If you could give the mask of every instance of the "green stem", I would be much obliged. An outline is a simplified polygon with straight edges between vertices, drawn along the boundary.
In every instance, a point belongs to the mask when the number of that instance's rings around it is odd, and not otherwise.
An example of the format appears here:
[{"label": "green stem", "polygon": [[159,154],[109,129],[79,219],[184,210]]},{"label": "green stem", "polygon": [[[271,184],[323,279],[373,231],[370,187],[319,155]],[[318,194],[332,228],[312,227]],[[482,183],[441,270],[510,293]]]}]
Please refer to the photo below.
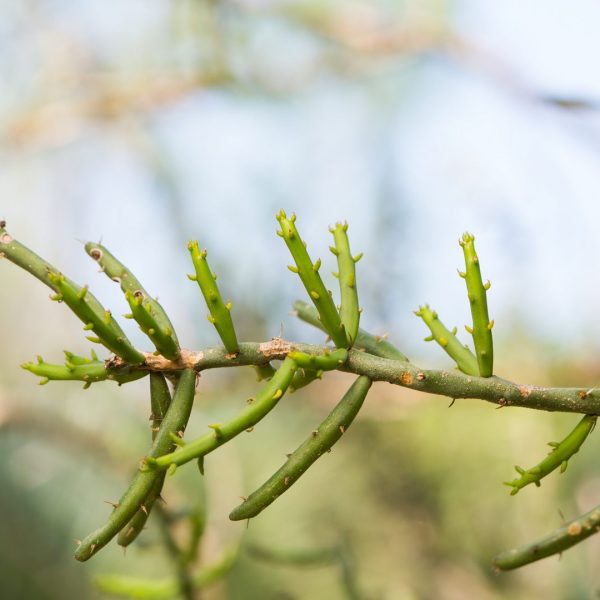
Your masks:
[{"label": "green stem", "polygon": [[41,356],[37,356],[37,362],[22,363],[21,367],[42,378],[39,384],[44,384],[51,380],[79,380],[85,382],[84,387],[88,387],[95,382],[107,380],[116,381],[119,385],[145,377],[145,373],[140,370],[136,370],[131,366],[126,364],[118,367],[106,367],[104,362],[96,359],[87,359],[83,357],[79,357],[65,350],[66,360],[64,365],[51,364],[44,362]]},{"label": "green stem", "polygon": [[135,296],[141,292],[144,299],[144,304],[155,319],[160,329],[171,338],[177,349],[179,345],[174,328],[168,316],[158,301],[151,297],[138,280],[128,268],[119,261],[102,245],[98,243],[88,242],[85,246],[85,250],[91,258],[98,262],[103,272],[112,280],[118,282],[122,290],[126,295],[127,291]]},{"label": "green stem", "polygon": [[157,350],[157,353],[171,360],[178,361],[180,354],[180,350],[176,338],[174,337],[172,328],[163,328],[157,316],[154,312],[154,303],[140,290],[133,293],[128,290],[125,294],[126,299],[131,309],[131,314],[126,317],[135,319],[141,329],[148,337],[152,342]]},{"label": "green stem", "polygon": [[544,537],[532,543],[526,544],[518,548],[503,552],[495,558],[493,562],[494,566],[500,570],[509,570],[517,568],[556,554],[561,553],[596,533],[600,530],[600,505],[590,511],[566,524]]},{"label": "green stem", "polygon": [[348,340],[335,305],[330,293],[326,288],[319,274],[320,259],[314,265],[295,226],[295,214],[288,219],[285,213],[282,209],[276,217],[281,227],[281,231],[277,231],[278,235],[283,238],[297,266],[289,269],[298,274],[305,288],[317,310],[323,327],[338,348],[347,348]]},{"label": "green stem", "polygon": [[255,517],[292,486],[312,464],[333,446],[345,432],[357,415],[372,384],[368,377],[358,377],[335,408],[319,426],[288,458],[285,464],[272,475],[266,482],[230,513],[229,518],[234,521],[243,520]]},{"label": "green stem", "polygon": [[[129,488],[121,498],[104,526],[88,535],[79,546],[75,553],[75,559],[82,561],[87,560],[110,541],[116,534],[124,528],[139,509],[161,475],[159,471],[138,471],[135,476]],[[150,456],[156,458],[169,452],[173,446],[172,437],[185,429],[191,412],[195,392],[196,372],[191,369],[186,369],[182,373],[178,382],[172,402],[162,423],[150,451]]]},{"label": "green stem", "polygon": [[156,472],[156,469],[165,469],[173,465],[182,465],[194,459],[203,457],[242,432],[252,427],[274,408],[284,394],[292,379],[297,366],[291,358],[286,358],[275,374],[245,409],[230,421],[225,424],[212,426],[212,431],[189,443],[171,453],[156,457],[146,457],[143,467],[151,472]]},{"label": "green stem", "polygon": [[[448,370],[423,369],[413,363],[384,358],[352,348],[348,353],[348,360],[338,370],[366,376],[375,381],[383,381],[425,393],[446,396],[453,399],[466,398],[486,400],[502,407],[514,406],[546,411],[554,411],[594,415],[600,414],[600,388],[557,388],[536,386],[517,383],[495,376],[487,378],[471,376],[454,369]],[[186,364],[200,372],[207,369],[262,365],[271,360],[283,360],[293,350],[316,355],[322,354],[324,346],[292,342],[276,338],[263,343],[251,342],[241,343],[239,354],[232,358],[222,347],[209,347],[193,353],[186,351]],[[164,359],[147,357],[148,364],[134,369],[144,371],[154,370],[169,374],[179,373],[184,366]],[[112,361],[116,367],[123,362]]]},{"label": "green stem", "polygon": [[208,317],[209,321],[214,325],[222,341],[229,353],[234,354],[238,353],[238,343],[233,323],[230,312],[231,308],[231,302],[225,304],[222,298],[216,282],[216,277],[212,272],[206,260],[207,250],[200,251],[197,241],[190,241],[188,246],[195,269],[195,275],[187,276],[192,280],[197,282],[201,290],[210,313]]},{"label": "green stem", "polygon": [[571,432],[560,443],[550,443],[553,449],[548,456],[535,466],[526,470],[519,467],[514,467],[520,475],[520,478],[504,483],[512,488],[511,495],[515,495],[521,489],[531,483],[539,487],[541,479],[560,467],[560,472],[563,473],[566,469],[568,465],[568,460],[576,453],[577,453],[595,426],[597,418],[596,416],[585,415]]},{"label": "green stem", "polygon": [[355,264],[361,258],[362,254],[353,257],[351,253],[347,233],[348,223],[336,223],[335,228],[329,228],[334,238],[335,247],[330,247],[331,252],[337,257],[341,300],[340,309],[340,318],[346,334],[350,347],[354,344],[358,333],[360,317],[356,280]]},{"label": "green stem", "polygon": [[135,349],[109,311],[105,310],[99,301],[88,291],[87,286],[82,287],[64,276],[54,267],[16,240],[6,231],[5,227],[0,227],[0,255],[27,271],[53,290],[56,294],[50,298],[57,301],[64,302],[85,325],[85,330],[93,330],[98,337],[92,340],[102,344],[117,355],[132,364],[141,364],[144,360],[144,355]]},{"label": "green stem", "polygon": [[[166,471],[162,477],[157,478],[140,507],[129,522],[118,534],[117,543],[124,547],[128,546],[137,538],[144,528],[155,503],[160,498],[166,475]],[[151,419],[152,440],[154,443],[162,422],[166,415],[172,399],[165,377],[160,373],[150,373]]]},{"label": "green stem", "polygon": [[442,348],[456,363],[459,369],[465,374],[479,376],[479,370],[477,359],[469,349],[460,342],[456,336],[456,329],[452,331],[448,330],[443,323],[439,320],[437,312],[431,310],[428,305],[420,307],[414,314],[420,316],[431,332],[431,336],[425,339],[429,341],[435,340]]},{"label": "green stem", "polygon": [[487,291],[490,286],[489,282],[485,285],[482,280],[478,258],[474,245],[474,236],[466,232],[459,242],[463,249],[466,268],[466,272],[459,274],[466,282],[472,317],[472,328],[466,328],[472,333],[479,370],[479,374],[483,377],[490,377],[493,373],[493,345],[492,332],[493,322],[489,319],[487,303]]}]

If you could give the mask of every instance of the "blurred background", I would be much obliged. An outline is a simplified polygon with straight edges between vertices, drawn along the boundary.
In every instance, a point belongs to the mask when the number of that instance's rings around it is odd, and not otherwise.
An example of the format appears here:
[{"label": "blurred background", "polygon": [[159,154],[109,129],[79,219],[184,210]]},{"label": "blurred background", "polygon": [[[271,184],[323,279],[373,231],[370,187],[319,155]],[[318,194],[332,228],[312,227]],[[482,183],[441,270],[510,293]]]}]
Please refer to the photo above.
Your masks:
[{"label": "blurred background", "polygon": [[[365,252],[357,273],[365,329],[388,337],[419,365],[449,367],[442,351],[421,341],[427,331],[411,311],[428,301],[451,327],[470,319],[464,285],[455,273],[463,259],[457,240],[465,229],[475,234],[484,277],[493,281],[488,303],[495,322],[496,374],[527,384],[594,386],[600,378],[599,303],[600,80],[597,73],[599,4],[590,0],[483,3],[472,1],[228,0],[5,1],[0,4],[0,212],[11,234],[96,294],[116,315],[128,311],[120,292],[83,252],[82,241],[101,239],[163,303],[188,349],[217,344],[198,289],[184,277],[191,268],[185,242],[196,238],[208,250],[224,296],[234,301],[233,316],[242,340],[264,340],[274,336],[320,343],[324,337],[290,315],[292,301],[304,297],[300,282],[285,267],[291,261],[275,230],[277,209],[294,212],[312,255],[333,271],[328,225],[347,219],[353,252]],[[447,402],[378,383],[350,433],[291,490],[249,525],[227,521],[229,510],[269,476],[329,411],[352,379],[335,373],[287,398],[258,428],[207,458],[204,485],[194,465],[181,469],[168,482],[164,499],[173,511],[206,511],[208,519],[198,565],[210,565],[232,547],[236,555],[203,599],[411,599],[592,598],[600,589],[600,540],[593,538],[564,555],[500,576],[489,565],[495,552],[536,538],[600,502],[599,440],[593,435],[565,473],[511,497],[502,482],[514,477],[513,464],[531,466],[546,454],[546,442],[563,438],[578,417],[495,407],[478,401]],[[47,301],[48,289],[4,260],[0,265],[0,597],[5,598],[104,598],[92,582],[97,575],[122,574],[149,579],[174,575],[155,520],[125,555],[114,543],[85,565],[71,559],[76,541],[103,522],[149,444],[147,381],[121,386],[52,382],[43,388],[18,365],[39,355],[58,364],[64,349],[88,355],[90,346],[67,307]],[[252,370],[204,373],[187,438],[234,413],[258,387]],[[141,348],[149,349],[144,336],[128,321],[126,331]]]}]

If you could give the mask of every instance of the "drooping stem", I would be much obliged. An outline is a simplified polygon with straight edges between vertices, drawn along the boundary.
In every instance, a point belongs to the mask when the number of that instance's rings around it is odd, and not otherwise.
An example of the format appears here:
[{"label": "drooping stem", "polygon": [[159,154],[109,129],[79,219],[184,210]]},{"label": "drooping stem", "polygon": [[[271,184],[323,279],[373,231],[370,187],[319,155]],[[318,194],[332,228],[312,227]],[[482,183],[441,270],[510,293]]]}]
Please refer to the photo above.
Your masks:
[{"label": "drooping stem", "polygon": [[[75,559],[82,561],[87,560],[110,541],[120,530],[124,528],[139,509],[161,475],[160,471],[138,471],[128,489],[119,501],[105,525],[87,536],[81,543],[75,553]],[[189,418],[193,401],[197,373],[191,369],[187,369],[182,372],[177,385],[173,399],[165,417],[162,422],[149,455],[156,458],[163,455],[171,450],[173,443],[172,438],[184,430]]]},{"label": "drooping stem", "polygon": [[274,408],[284,394],[292,380],[296,367],[295,362],[290,358],[286,358],[275,374],[242,412],[225,424],[216,424],[211,426],[212,431],[168,454],[161,455],[160,457],[150,456],[144,460],[143,469],[150,472],[158,472],[157,469],[165,469],[173,465],[182,465],[194,459],[198,459],[203,457],[242,432],[254,426],[269,412]]},{"label": "drooping stem", "polygon": [[355,381],[335,408],[319,426],[288,458],[285,464],[243,502],[230,513],[229,518],[234,521],[243,520],[255,517],[292,486],[311,465],[334,445],[346,431],[358,413],[372,384],[371,380],[366,377],[362,376]]}]

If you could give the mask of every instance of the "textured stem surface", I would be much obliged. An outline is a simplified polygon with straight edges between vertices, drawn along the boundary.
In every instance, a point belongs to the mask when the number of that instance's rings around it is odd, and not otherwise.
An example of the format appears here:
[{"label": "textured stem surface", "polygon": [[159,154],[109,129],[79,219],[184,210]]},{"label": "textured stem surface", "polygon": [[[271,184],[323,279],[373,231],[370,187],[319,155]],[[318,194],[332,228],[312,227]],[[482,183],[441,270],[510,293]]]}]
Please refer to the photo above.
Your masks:
[{"label": "textured stem surface", "polygon": [[163,308],[158,301],[151,297],[131,271],[119,261],[102,245],[98,243],[89,242],[85,244],[85,249],[91,258],[98,262],[103,272],[112,280],[118,282],[122,290],[126,295],[127,291],[135,296],[141,293],[144,299],[144,305],[149,307],[149,311],[156,320],[161,330],[169,335],[178,349],[179,345],[174,328],[168,316]]},{"label": "textured stem surface", "polygon": [[[161,475],[160,471],[152,471],[144,472],[138,471],[135,476],[129,488],[121,498],[104,526],[88,535],[81,543],[75,553],[75,559],[82,561],[87,560],[110,541],[120,530],[124,528],[139,509]],[[191,369],[185,369],[179,379],[172,402],[155,439],[150,453],[151,457],[158,457],[170,451],[173,444],[172,437],[177,435],[184,430],[189,419],[194,397],[196,378],[196,373]]]},{"label": "textured stem surface", "polygon": [[295,363],[291,358],[286,358],[275,374],[245,409],[230,421],[226,423],[212,426],[213,431],[204,435],[173,452],[159,457],[149,457],[145,459],[144,468],[153,471],[157,469],[165,469],[173,465],[185,464],[191,460],[203,457],[242,432],[252,427],[274,408],[284,394],[292,380],[296,367]]},{"label": "textured stem surface", "polygon": [[512,487],[511,495],[515,495],[521,489],[529,484],[533,483],[539,487],[541,479],[560,467],[560,473],[564,472],[567,467],[569,459],[576,453],[577,453],[595,426],[597,418],[596,416],[585,415],[571,432],[560,443],[551,443],[553,450],[539,463],[535,466],[526,470],[519,467],[515,467],[520,477],[504,484]]},{"label": "textured stem surface", "polygon": [[463,250],[466,268],[465,273],[460,273],[466,282],[472,317],[473,324],[471,329],[479,368],[479,374],[483,377],[490,377],[493,372],[493,347],[492,332],[493,322],[489,319],[487,303],[487,291],[490,282],[484,285],[481,275],[479,261],[474,245],[474,236],[466,232],[460,241]]},{"label": "textured stem surface", "polygon": [[355,381],[335,408],[311,435],[289,456],[285,464],[259,488],[229,514],[229,518],[234,521],[248,519],[257,515],[294,484],[311,465],[334,445],[345,432],[357,415],[372,384],[371,380],[366,377],[362,376]]},{"label": "textured stem surface", "polygon": [[130,363],[139,364],[143,362],[145,356],[134,348],[110,313],[101,304],[86,287],[82,287],[66,277],[50,264],[16,240],[6,231],[5,227],[0,227],[0,257],[5,257],[10,261],[27,271],[57,293],[51,299],[65,303],[85,325],[85,330],[93,330],[99,338],[93,340],[104,345],[110,350]]},{"label": "textured stem surface", "polygon": [[348,340],[335,305],[330,293],[326,288],[319,274],[320,260],[313,264],[295,225],[295,214],[288,219],[285,213],[282,209],[277,216],[282,231],[277,231],[278,235],[283,238],[297,266],[290,269],[297,273],[318,312],[320,322],[337,347],[344,348],[348,346]]},{"label": "textured stem surface", "polygon": [[337,257],[340,292],[340,317],[350,348],[354,343],[358,334],[360,315],[356,279],[355,264],[363,255],[352,256],[350,249],[347,233],[348,223],[336,223],[335,228],[329,229],[333,235],[335,247],[329,248]]},{"label": "textured stem surface", "polygon": [[218,287],[216,283],[216,277],[211,271],[206,259],[207,254],[206,250],[200,251],[197,241],[190,241],[188,246],[195,269],[195,275],[188,277],[198,283],[210,313],[208,319],[213,324],[229,353],[234,354],[238,352],[238,343],[233,323],[230,312],[231,307],[231,303],[225,304],[222,298]]},{"label": "textured stem surface", "polygon": [[[140,507],[130,521],[118,534],[117,543],[125,548],[137,538],[144,528],[156,500],[160,498],[166,475],[166,471],[162,477],[157,478],[148,494]],[[171,403],[172,399],[165,377],[160,373],[151,373],[149,378],[150,382],[151,406],[151,437],[154,442]]]},{"label": "textured stem surface", "polygon": [[448,330],[444,324],[439,320],[437,312],[431,310],[427,304],[415,311],[415,315],[420,316],[431,332],[431,336],[425,339],[429,341],[435,340],[442,348],[456,363],[459,369],[465,374],[479,376],[479,368],[477,359],[469,349],[460,342],[456,336],[456,330],[452,331]]},{"label": "textured stem surface", "polygon": [[544,537],[536,541],[502,553],[495,558],[493,562],[494,566],[501,570],[511,570],[564,551],[584,540],[600,530],[600,505],[587,513],[571,521]]}]

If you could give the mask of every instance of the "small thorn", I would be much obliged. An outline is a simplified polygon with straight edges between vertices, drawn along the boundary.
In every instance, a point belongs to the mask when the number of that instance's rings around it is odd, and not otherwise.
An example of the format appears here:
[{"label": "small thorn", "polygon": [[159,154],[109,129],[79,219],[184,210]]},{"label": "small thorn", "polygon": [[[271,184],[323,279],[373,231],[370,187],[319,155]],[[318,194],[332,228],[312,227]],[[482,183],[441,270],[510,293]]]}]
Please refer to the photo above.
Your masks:
[{"label": "small thorn", "polygon": [[187,274],[187,278],[191,281],[197,281],[197,276],[194,274]]},{"label": "small thorn", "polygon": [[492,330],[493,327],[495,322],[496,321],[492,320],[488,323],[487,328],[488,330]]},{"label": "small thorn", "polygon": [[329,246],[329,250],[336,256],[340,255],[339,254],[339,251],[333,246]]},{"label": "small thorn", "polygon": [[354,262],[356,263],[360,261],[363,256],[363,254],[362,252],[352,257]]},{"label": "small thorn", "polygon": [[488,280],[483,286],[486,291],[490,289],[491,287],[491,282]]},{"label": "small thorn", "polygon": [[313,267],[313,271],[318,272],[320,268],[321,264],[321,260],[320,258],[314,263]]},{"label": "small thorn", "polygon": [[465,329],[469,334],[473,334],[473,328],[468,326],[469,325],[464,325]]},{"label": "small thorn", "polygon": [[310,295],[314,300],[318,300],[320,297],[319,293],[313,290],[311,292],[310,290]]}]

